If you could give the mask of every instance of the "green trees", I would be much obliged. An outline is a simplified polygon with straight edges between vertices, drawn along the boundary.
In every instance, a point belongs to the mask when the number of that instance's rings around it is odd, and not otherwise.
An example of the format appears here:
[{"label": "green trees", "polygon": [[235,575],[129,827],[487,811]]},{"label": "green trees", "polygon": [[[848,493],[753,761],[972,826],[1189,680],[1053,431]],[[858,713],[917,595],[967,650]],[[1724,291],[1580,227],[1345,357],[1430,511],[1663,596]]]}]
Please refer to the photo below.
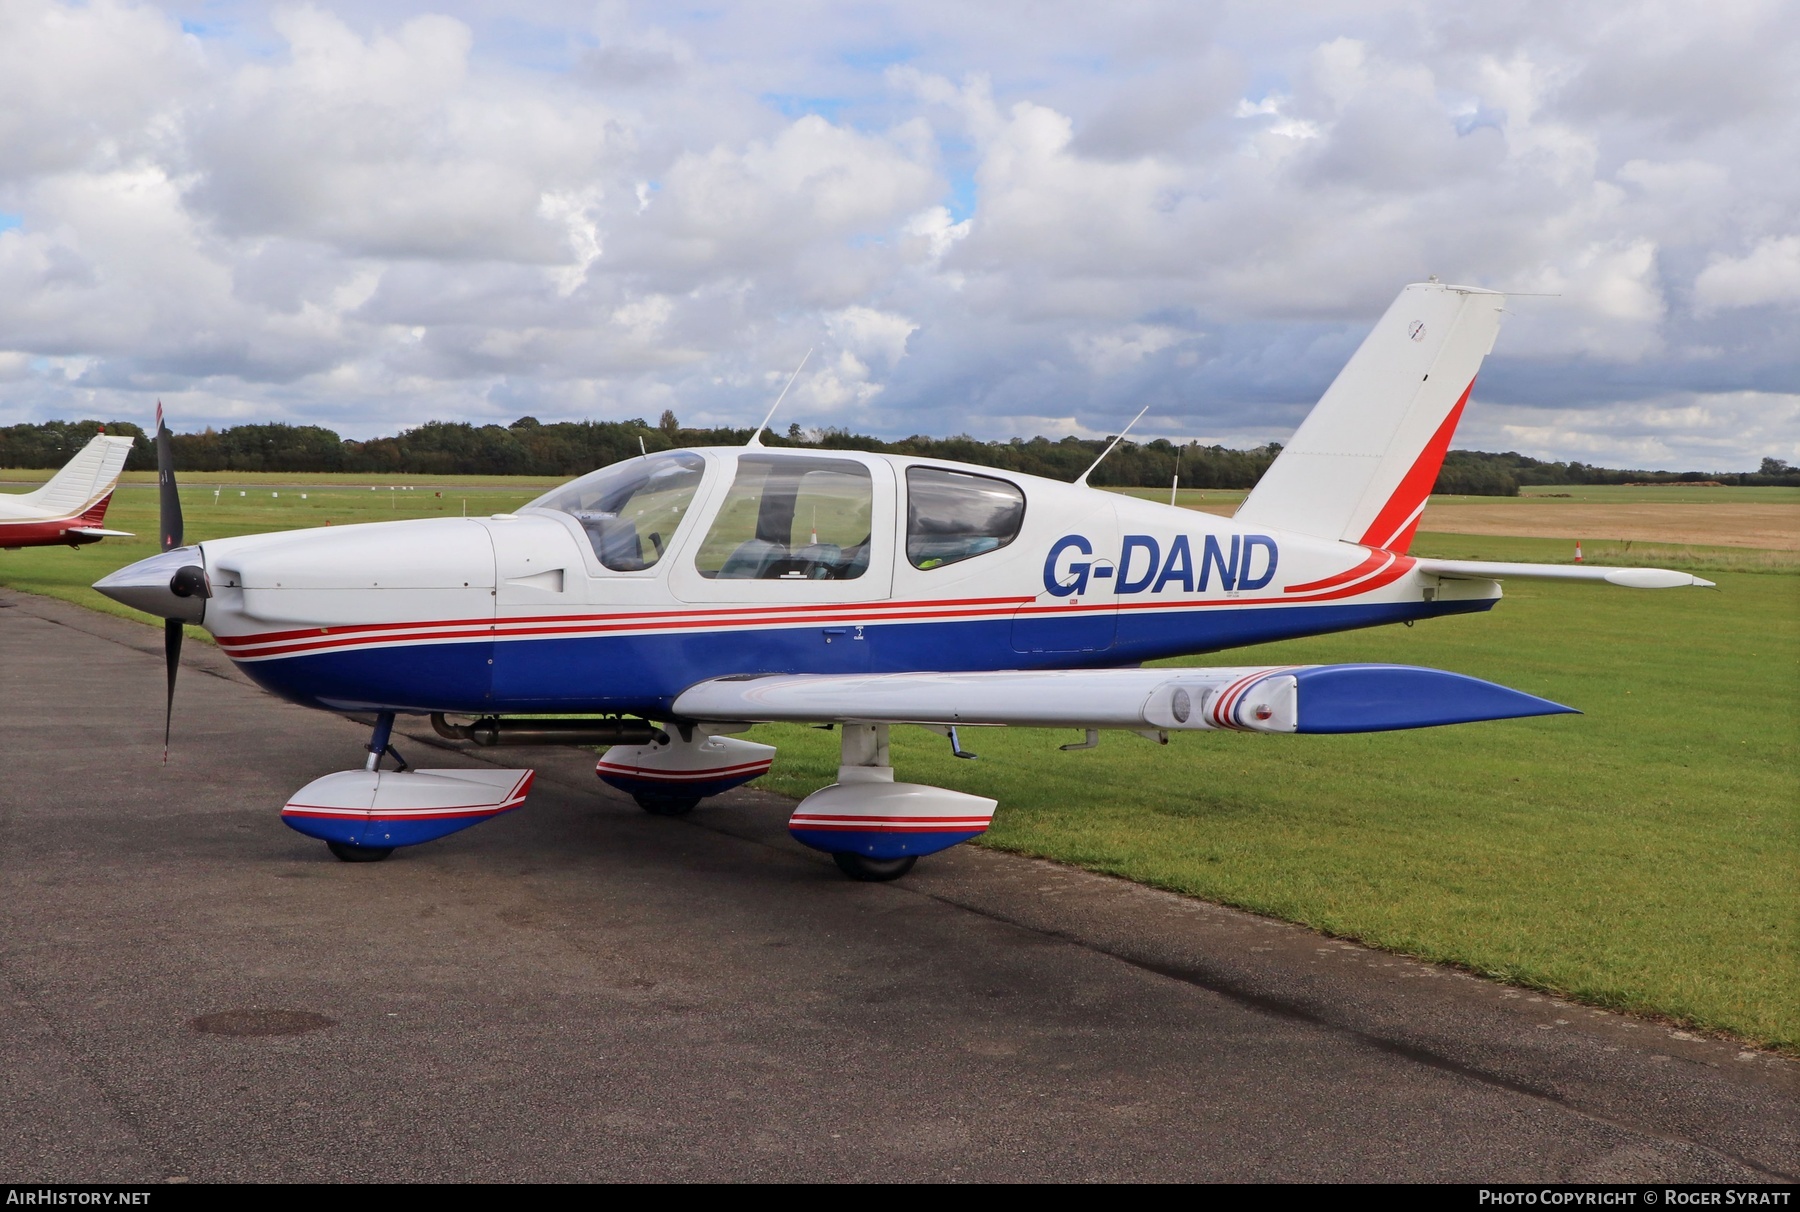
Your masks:
[{"label": "green trees", "polygon": [[[743,445],[749,429],[687,429],[666,409],[654,426],[642,419],[544,423],[528,415],[506,425],[432,421],[389,437],[352,442],[319,425],[253,424],[172,436],[176,464],[185,470],[211,471],[574,476],[647,451],[687,446]],[[869,450],[985,466],[1071,481],[1092,463],[1110,440],[1069,437],[983,441],[964,434],[941,438],[917,435],[889,442],[835,428],[807,432],[792,424],[762,437],[769,447]],[[1441,493],[1512,496],[1525,484],[1598,484],[1713,481],[1750,485],[1800,485],[1800,469],[1767,457],[1756,472],[1721,473],[1618,470],[1571,462],[1544,462],[1518,453],[1450,451],[1434,488]],[[1096,486],[1167,487],[1179,461],[1182,487],[1205,489],[1250,489],[1282,449],[1278,443],[1244,450],[1157,440],[1122,443],[1091,477]],[[0,467],[45,468],[61,466],[103,426],[92,419],[0,426]],[[137,424],[112,421],[104,429],[137,439],[127,470],[153,469],[153,446]]]}]

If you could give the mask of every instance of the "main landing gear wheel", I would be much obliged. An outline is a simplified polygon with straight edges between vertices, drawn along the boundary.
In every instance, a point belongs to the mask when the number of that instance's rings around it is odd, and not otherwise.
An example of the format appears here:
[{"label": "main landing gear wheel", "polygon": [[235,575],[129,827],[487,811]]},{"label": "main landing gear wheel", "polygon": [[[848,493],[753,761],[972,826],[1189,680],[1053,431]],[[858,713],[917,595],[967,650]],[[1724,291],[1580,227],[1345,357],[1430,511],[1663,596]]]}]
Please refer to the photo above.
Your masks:
[{"label": "main landing gear wheel", "polygon": [[839,852],[833,852],[833,858],[842,873],[852,879],[864,882],[886,882],[900,878],[912,870],[917,860],[916,856],[907,856],[891,859],[878,859],[858,854]]},{"label": "main landing gear wheel", "polygon": [[393,853],[394,847],[367,847],[329,840],[326,844],[330,852],[338,859],[345,862],[378,862],[386,859]]},{"label": "main landing gear wheel", "polygon": [[661,816],[681,816],[690,812],[700,803],[700,797],[689,798],[654,796],[638,794],[632,797],[645,812]]}]

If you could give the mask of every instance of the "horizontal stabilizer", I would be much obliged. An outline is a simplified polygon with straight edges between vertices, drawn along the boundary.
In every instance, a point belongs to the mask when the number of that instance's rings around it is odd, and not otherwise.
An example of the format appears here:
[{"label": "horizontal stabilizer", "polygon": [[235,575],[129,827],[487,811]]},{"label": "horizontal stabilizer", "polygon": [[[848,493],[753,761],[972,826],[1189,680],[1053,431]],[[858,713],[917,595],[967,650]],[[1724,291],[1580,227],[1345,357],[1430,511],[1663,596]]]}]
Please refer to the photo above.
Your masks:
[{"label": "horizontal stabilizer", "polygon": [[1455,579],[1523,579],[1530,580],[1600,582],[1633,588],[1714,587],[1715,583],[1683,572],[1650,568],[1611,568],[1586,565],[1562,565],[1443,560],[1421,558],[1416,561],[1415,570],[1423,574]]},{"label": "horizontal stabilizer", "polygon": [[98,539],[108,537],[135,537],[134,532],[92,527],[71,527],[63,533],[86,538]]},{"label": "horizontal stabilizer", "polygon": [[677,698],[674,711],[686,719],[728,721],[1020,726],[1145,731],[1225,730],[1315,733],[1379,731],[1572,712],[1553,702],[1460,674],[1408,666],[1354,665],[826,675],[773,675],[717,679],[695,685]]}]

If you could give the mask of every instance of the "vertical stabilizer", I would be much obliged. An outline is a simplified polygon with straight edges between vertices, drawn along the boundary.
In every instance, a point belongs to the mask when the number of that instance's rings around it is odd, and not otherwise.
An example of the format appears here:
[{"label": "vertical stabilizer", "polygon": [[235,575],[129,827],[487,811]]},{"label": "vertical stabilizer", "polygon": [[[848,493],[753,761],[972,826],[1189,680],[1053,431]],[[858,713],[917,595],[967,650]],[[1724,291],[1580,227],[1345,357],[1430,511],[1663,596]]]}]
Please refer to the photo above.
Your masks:
[{"label": "vertical stabilizer", "polygon": [[14,499],[47,511],[54,516],[74,517],[81,514],[99,499],[110,493],[133,446],[132,438],[100,434],[96,436],[42,487]]},{"label": "vertical stabilizer", "polygon": [[1405,287],[1238,510],[1236,521],[1403,552],[1407,549],[1471,391],[1475,375],[1497,336],[1505,295],[1490,290],[1420,282]]}]

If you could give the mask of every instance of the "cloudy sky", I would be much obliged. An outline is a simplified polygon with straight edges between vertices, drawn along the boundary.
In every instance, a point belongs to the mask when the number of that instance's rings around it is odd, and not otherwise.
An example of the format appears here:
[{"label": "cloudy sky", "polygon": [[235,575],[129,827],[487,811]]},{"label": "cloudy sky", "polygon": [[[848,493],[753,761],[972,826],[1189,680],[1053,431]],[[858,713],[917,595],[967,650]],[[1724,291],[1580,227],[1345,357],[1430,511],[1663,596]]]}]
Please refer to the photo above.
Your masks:
[{"label": "cloudy sky", "polygon": [[1140,433],[1240,445],[1285,438],[1402,284],[1429,276],[1519,292],[1457,444],[1630,466],[1743,469],[1767,454],[1800,462],[1800,7],[1788,2],[1316,3],[1287,7],[1187,0],[626,4],[491,0],[301,4],[0,0],[0,423],[84,415],[145,420],[160,395],[181,429],[262,420],[321,423],[360,438],[427,421],[655,417],[669,407],[686,423],[753,424],[810,347],[781,421],[898,434],[1106,434],[1149,403]]}]

